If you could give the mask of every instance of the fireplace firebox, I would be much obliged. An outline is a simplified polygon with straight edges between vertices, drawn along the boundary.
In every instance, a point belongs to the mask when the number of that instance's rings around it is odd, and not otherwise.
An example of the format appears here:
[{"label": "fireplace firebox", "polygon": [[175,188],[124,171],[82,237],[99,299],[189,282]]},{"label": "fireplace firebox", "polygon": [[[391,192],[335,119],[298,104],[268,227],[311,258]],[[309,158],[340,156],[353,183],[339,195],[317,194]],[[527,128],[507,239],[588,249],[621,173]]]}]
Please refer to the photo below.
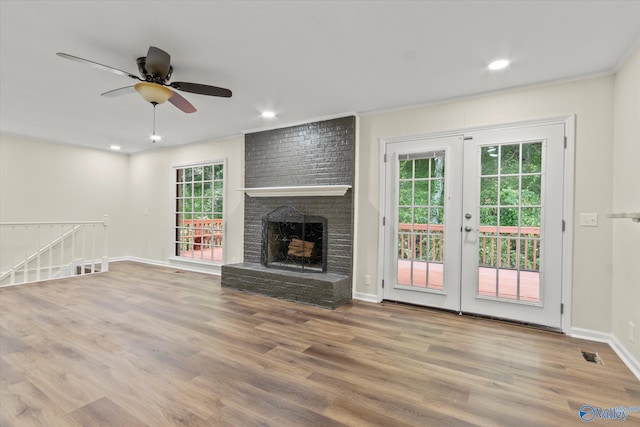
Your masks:
[{"label": "fireplace firebox", "polygon": [[294,271],[327,273],[327,247],[326,243],[327,227],[327,221],[324,217],[313,215],[307,215],[292,207],[284,206],[271,212],[262,219],[262,247],[261,262],[266,267]]}]

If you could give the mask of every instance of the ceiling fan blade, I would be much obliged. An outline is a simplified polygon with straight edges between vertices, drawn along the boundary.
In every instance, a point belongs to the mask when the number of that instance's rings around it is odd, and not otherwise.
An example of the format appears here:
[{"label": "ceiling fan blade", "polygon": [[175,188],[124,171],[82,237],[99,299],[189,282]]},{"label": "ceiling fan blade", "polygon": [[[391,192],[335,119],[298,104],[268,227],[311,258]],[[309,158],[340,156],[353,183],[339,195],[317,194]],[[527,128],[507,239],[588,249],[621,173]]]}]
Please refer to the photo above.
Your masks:
[{"label": "ceiling fan blade", "polygon": [[207,85],[194,83],[184,82],[173,82],[168,86],[182,91],[204,95],[222,97],[232,97],[232,91],[228,89]]},{"label": "ceiling fan blade", "polygon": [[151,46],[147,53],[145,66],[148,73],[154,76],[158,76],[163,79],[165,79],[169,73],[170,69],[170,55],[166,52],[158,48]]},{"label": "ceiling fan blade", "polygon": [[191,113],[196,112],[196,108],[192,104],[179,94],[174,91],[172,97],[167,100],[182,111],[186,113]]},{"label": "ceiling fan blade", "polygon": [[142,80],[137,76],[128,72],[124,71],[89,60],[71,55],[66,53],[58,52],[57,55],[64,58],[78,62],[100,69],[137,80]]},{"label": "ceiling fan blade", "polygon": [[135,86],[126,86],[128,87],[124,87],[112,90],[101,94],[101,96],[110,97],[114,97],[127,94],[134,93],[135,93]]}]

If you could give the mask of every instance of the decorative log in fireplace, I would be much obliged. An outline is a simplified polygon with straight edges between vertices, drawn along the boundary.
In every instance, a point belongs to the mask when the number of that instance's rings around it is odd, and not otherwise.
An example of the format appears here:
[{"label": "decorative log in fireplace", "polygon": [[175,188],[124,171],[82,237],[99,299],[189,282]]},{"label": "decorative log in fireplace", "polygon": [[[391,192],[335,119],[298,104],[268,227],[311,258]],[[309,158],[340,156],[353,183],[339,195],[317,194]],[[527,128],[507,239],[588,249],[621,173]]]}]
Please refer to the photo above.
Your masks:
[{"label": "decorative log in fireplace", "polygon": [[288,256],[294,256],[310,258],[312,255],[315,246],[315,242],[303,241],[295,238],[290,241],[288,248]]},{"label": "decorative log in fireplace", "polygon": [[262,249],[261,263],[267,267],[306,272],[327,272],[327,248],[326,244],[327,226],[327,220],[319,216],[305,214],[292,207],[283,206],[270,213],[263,218]]}]

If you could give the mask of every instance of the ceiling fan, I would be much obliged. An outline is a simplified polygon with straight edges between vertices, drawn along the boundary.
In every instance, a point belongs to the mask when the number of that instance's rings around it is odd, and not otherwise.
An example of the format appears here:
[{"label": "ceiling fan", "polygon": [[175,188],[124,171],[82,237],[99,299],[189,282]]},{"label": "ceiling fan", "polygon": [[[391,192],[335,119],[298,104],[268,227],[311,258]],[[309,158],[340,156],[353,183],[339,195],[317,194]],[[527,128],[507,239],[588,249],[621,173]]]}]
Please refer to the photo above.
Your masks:
[{"label": "ceiling fan", "polygon": [[170,61],[170,54],[156,47],[150,46],[146,56],[137,58],[137,64],[141,77],[134,74],[79,57],[60,52],[56,53],[60,57],[75,61],[136,80],[141,81],[133,86],[128,86],[102,93],[102,96],[112,97],[136,91],[147,101],[155,105],[168,101],[185,113],[192,113],[196,111],[195,107],[175,90],[211,96],[224,97],[232,97],[232,91],[224,88],[196,83],[184,82],[169,82],[173,71]]}]

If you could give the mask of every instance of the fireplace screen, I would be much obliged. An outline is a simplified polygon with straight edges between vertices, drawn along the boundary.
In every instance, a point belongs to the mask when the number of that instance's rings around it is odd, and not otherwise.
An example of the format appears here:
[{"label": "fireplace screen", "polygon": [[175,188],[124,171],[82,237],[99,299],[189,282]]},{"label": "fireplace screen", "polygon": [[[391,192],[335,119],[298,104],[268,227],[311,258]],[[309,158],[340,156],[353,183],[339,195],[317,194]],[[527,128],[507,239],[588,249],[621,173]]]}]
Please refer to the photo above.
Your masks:
[{"label": "fireplace screen", "polygon": [[275,210],[263,218],[262,243],[262,264],[268,267],[307,272],[327,272],[326,256],[327,250],[326,244],[327,220],[319,216],[306,215],[292,207],[282,207]]}]

